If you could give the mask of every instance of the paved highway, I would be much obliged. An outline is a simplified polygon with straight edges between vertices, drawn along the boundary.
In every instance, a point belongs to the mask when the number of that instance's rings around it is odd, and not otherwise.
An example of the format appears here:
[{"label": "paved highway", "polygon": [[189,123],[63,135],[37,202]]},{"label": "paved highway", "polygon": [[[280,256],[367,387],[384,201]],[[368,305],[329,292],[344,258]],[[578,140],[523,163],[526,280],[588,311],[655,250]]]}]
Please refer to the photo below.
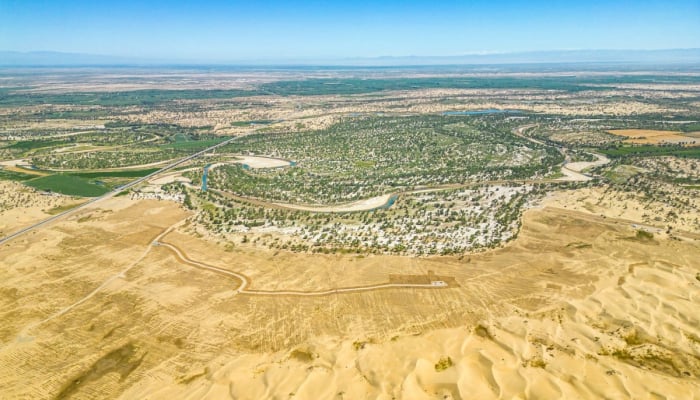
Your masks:
[{"label": "paved highway", "polygon": [[66,211],[62,212],[35,224],[24,228],[5,237],[0,240],[0,245],[31,231],[41,227],[98,202],[112,197],[121,192],[139,184],[157,175],[174,168],[182,164],[238,139],[246,135],[241,135],[226,140],[222,142],[198,152],[173,162],[155,172],[118,187],[111,191],[101,196],[92,199],[78,206]]}]

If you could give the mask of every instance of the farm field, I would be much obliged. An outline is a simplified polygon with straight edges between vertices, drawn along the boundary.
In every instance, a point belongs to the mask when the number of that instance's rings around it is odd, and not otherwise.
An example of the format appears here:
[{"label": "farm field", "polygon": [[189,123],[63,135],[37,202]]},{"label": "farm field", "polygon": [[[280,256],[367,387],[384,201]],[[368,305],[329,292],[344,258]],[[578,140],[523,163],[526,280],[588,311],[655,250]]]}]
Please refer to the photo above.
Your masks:
[{"label": "farm field", "polygon": [[644,144],[652,144],[656,145],[663,144],[680,144],[688,146],[700,146],[700,141],[697,139],[700,138],[700,132],[690,132],[686,133],[674,131],[644,130],[631,129],[629,130],[611,130],[610,133],[628,138],[624,141],[627,143]]},{"label": "farm field", "polygon": [[37,178],[24,182],[28,185],[45,192],[55,192],[74,196],[91,197],[95,197],[105,193],[109,190],[108,189],[75,176],[61,174]]}]

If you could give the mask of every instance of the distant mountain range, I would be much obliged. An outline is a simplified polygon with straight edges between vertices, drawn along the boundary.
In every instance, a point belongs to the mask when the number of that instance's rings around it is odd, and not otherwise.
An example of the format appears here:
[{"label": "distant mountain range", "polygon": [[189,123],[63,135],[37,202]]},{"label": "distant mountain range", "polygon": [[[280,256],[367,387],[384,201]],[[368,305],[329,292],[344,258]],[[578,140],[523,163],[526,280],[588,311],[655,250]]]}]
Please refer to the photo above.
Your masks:
[{"label": "distant mountain range", "polygon": [[79,65],[83,66],[128,64],[140,61],[135,59],[129,59],[124,57],[86,54],[45,51],[20,52],[12,51],[0,51],[0,66],[75,66]]},{"label": "distant mountain range", "polygon": [[573,50],[470,54],[454,56],[411,56],[362,58],[308,59],[283,59],[237,60],[233,58],[229,60],[224,59],[203,61],[173,58],[169,59],[123,57],[116,56],[44,51],[26,52],[0,51],[0,66],[8,67],[29,66],[110,66],[151,65],[274,65],[381,66],[461,65],[500,64],[588,63],[695,64],[700,64],[700,48],[685,49],[645,50]]}]

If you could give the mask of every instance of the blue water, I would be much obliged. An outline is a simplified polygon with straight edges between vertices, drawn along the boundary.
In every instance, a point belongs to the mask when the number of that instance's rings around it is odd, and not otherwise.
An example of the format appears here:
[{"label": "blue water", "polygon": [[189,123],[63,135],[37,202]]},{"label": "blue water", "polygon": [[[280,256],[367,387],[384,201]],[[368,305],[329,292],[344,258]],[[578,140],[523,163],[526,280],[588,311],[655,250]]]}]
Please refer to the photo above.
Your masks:
[{"label": "blue water", "polygon": [[368,211],[373,211],[383,209],[387,209],[394,205],[398,197],[397,195],[392,195],[385,204],[370,210]]},{"label": "blue water", "polygon": [[208,170],[211,165],[212,164],[208,164],[204,167],[202,181],[202,185],[201,189],[205,192],[207,189],[207,184]]},{"label": "blue water", "polygon": [[394,205],[398,197],[397,195],[392,195],[387,202],[387,203],[380,207],[380,208],[387,209]]},{"label": "blue water", "polygon": [[451,116],[460,115],[480,115],[487,114],[510,113],[520,113],[523,111],[516,110],[512,110],[490,109],[486,109],[482,110],[458,111],[449,111],[443,112],[443,115]]}]

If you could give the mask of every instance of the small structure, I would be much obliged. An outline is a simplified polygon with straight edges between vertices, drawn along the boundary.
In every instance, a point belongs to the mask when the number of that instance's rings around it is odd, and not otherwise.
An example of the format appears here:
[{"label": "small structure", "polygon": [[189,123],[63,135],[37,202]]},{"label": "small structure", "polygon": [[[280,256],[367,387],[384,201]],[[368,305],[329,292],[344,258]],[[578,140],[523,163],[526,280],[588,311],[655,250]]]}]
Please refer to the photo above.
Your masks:
[{"label": "small structure", "polygon": [[419,275],[411,275],[389,274],[389,282],[395,284],[410,284],[429,285],[436,288],[456,288],[460,287],[455,278],[451,276],[438,276],[430,269],[427,274]]}]

